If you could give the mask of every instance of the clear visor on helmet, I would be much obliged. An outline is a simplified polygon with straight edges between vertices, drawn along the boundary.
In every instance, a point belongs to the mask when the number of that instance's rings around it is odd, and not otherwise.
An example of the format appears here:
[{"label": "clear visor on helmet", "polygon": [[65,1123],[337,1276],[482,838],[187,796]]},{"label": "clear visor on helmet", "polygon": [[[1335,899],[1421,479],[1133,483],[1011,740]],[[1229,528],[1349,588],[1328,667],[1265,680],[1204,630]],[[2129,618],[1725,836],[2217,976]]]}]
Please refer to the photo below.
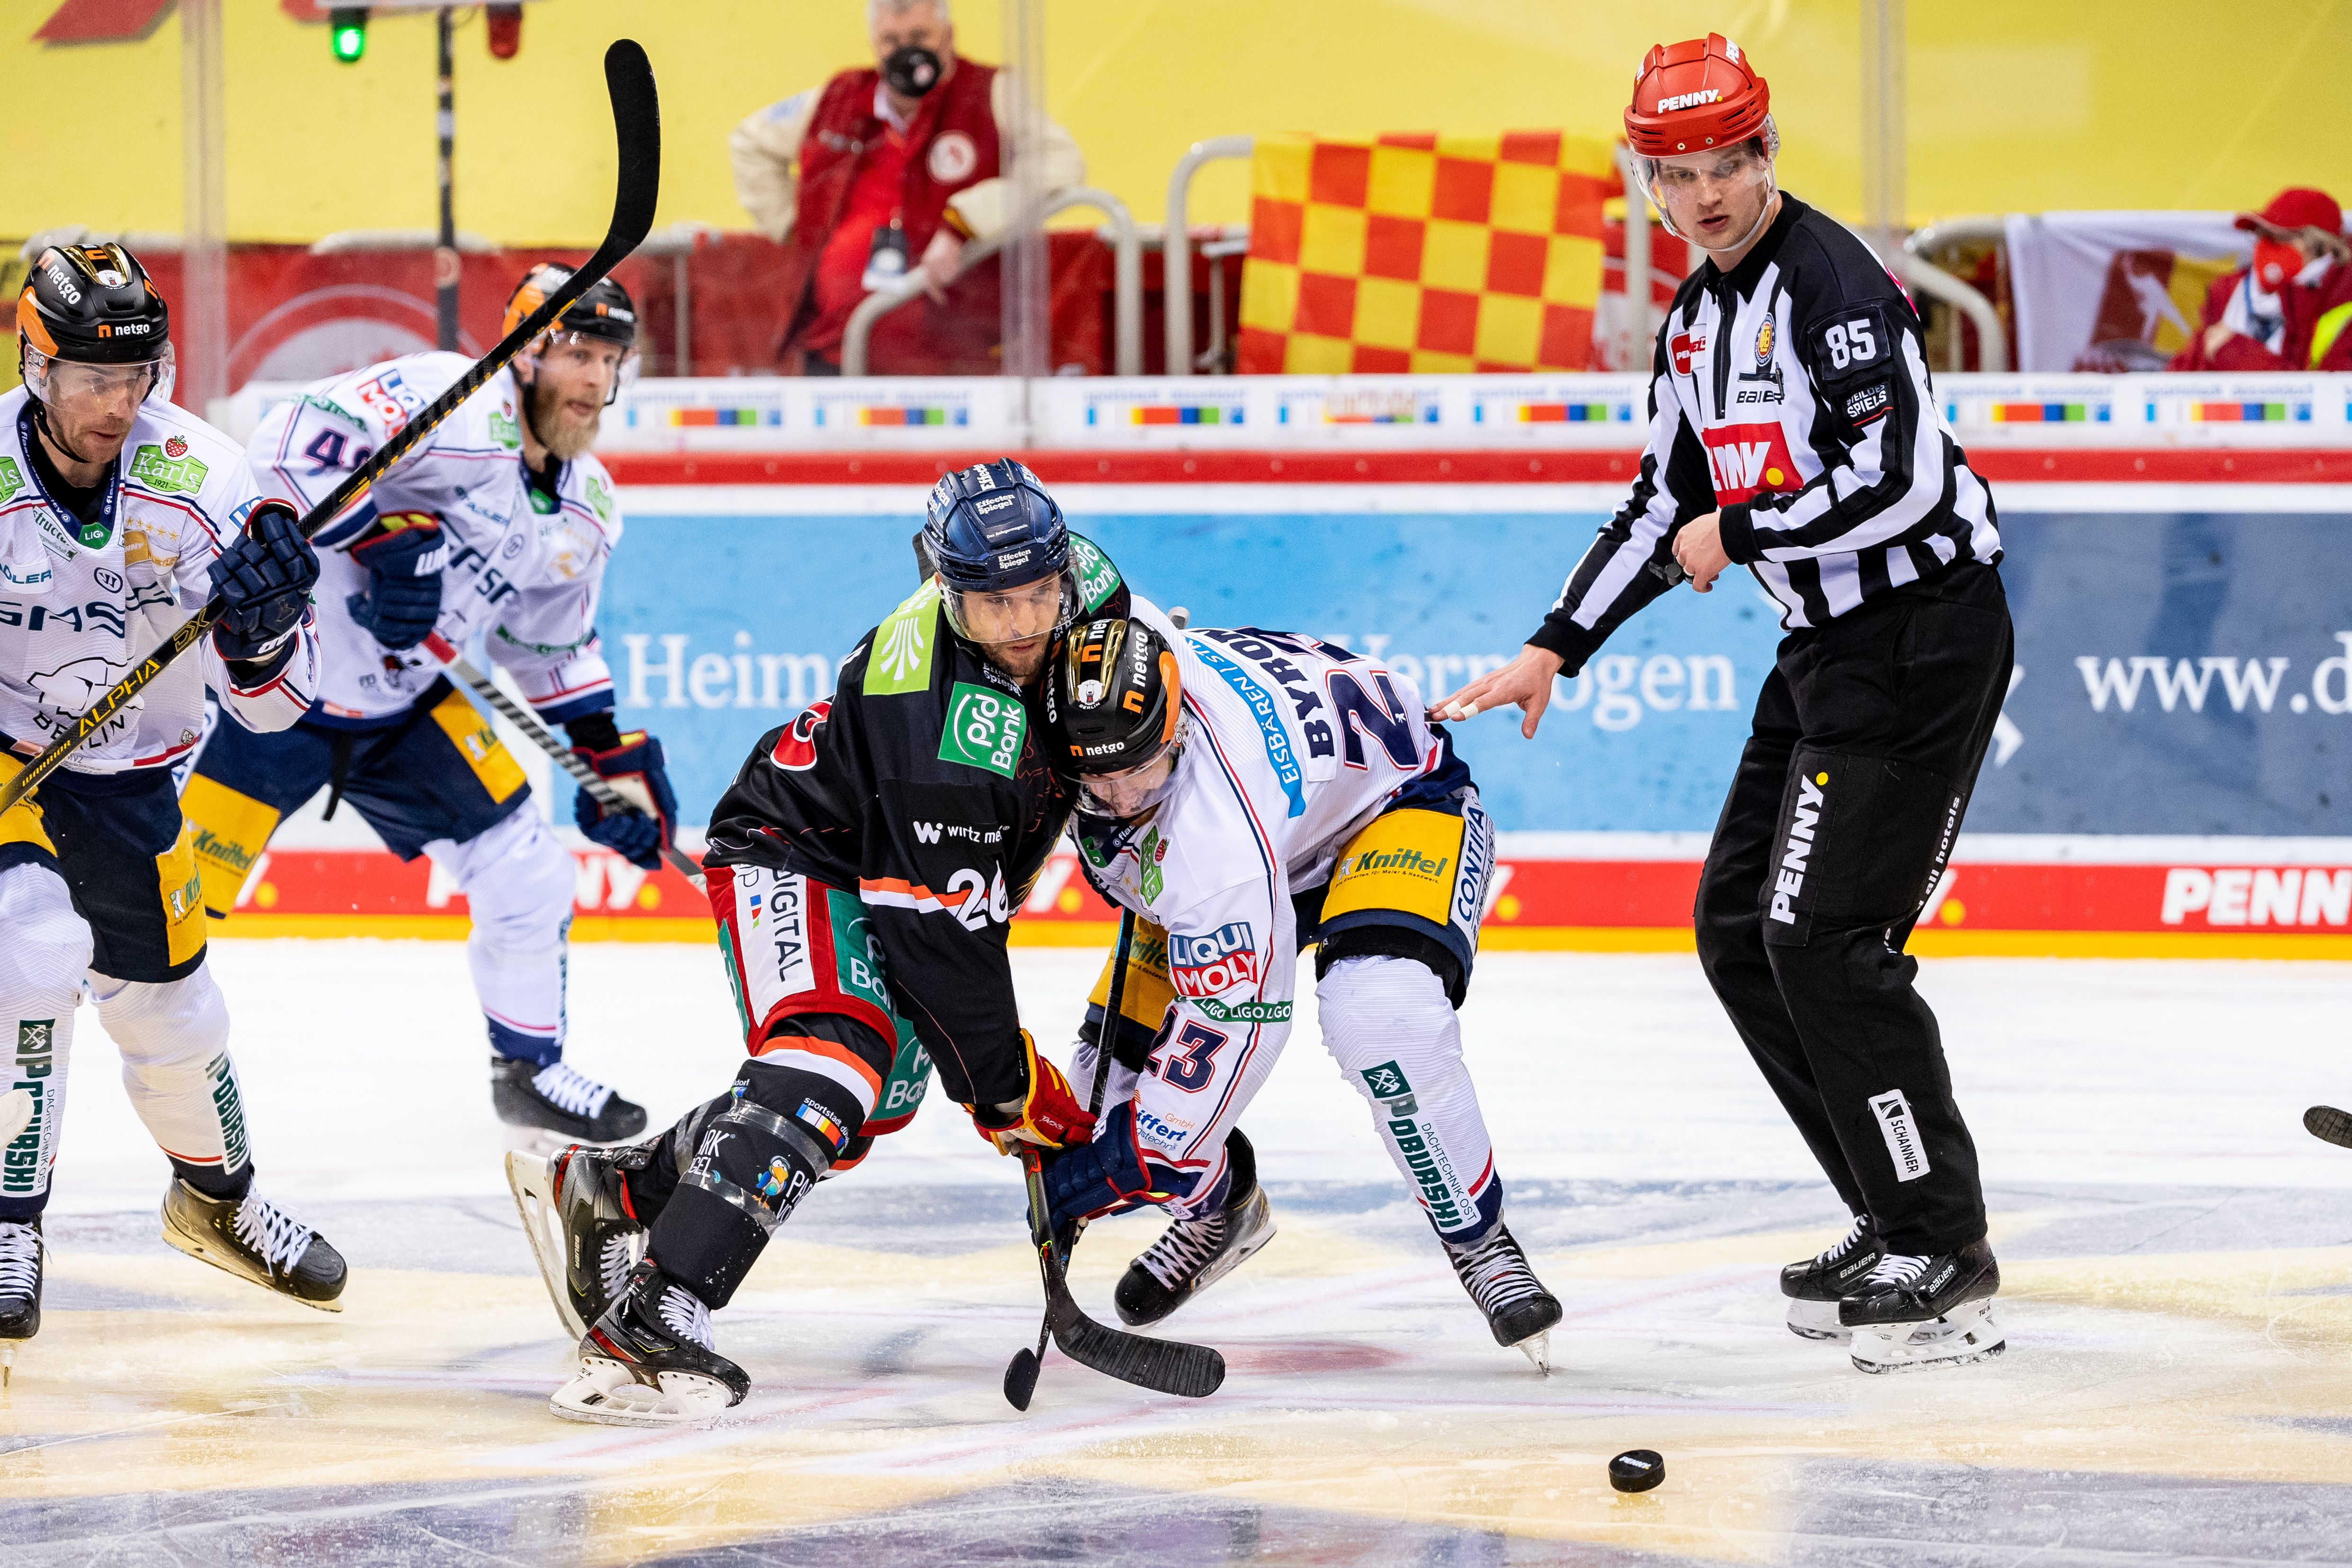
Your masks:
[{"label": "clear visor on helmet", "polygon": [[48,407],[58,409],[98,406],[129,397],[132,403],[169,400],[175,382],[175,356],[168,340],[156,358],[131,363],[93,363],[49,356],[26,342],[23,344],[22,365],[25,382],[31,396]]},{"label": "clear visor on helmet", "polygon": [[959,637],[983,649],[1047,637],[1063,631],[1075,622],[1082,601],[1074,570],[1006,588],[963,591],[940,584],[949,622]]},{"label": "clear visor on helmet", "polygon": [[1116,772],[1080,776],[1076,809],[1083,814],[1131,822],[1150,814],[1166,798],[1173,784],[1175,763],[1186,745],[1190,724],[1190,715],[1180,712],[1176,730],[1171,740],[1145,760]]},{"label": "clear visor on helmet", "polygon": [[[1658,158],[1635,156],[1633,161],[1637,184],[1671,234],[1710,248],[1732,248],[1751,236],[1769,204],[1779,139],[1769,116],[1759,136],[1729,146]],[[1747,218],[1735,227],[1718,224],[1721,233],[1710,232],[1706,224],[1718,217]]]},{"label": "clear visor on helmet", "polygon": [[640,357],[633,341],[625,346],[608,337],[580,330],[560,328],[542,335],[518,361],[529,369],[533,380],[550,369],[567,375],[598,370],[609,375],[603,402],[607,407],[615,402],[623,390],[634,384],[638,376]]}]

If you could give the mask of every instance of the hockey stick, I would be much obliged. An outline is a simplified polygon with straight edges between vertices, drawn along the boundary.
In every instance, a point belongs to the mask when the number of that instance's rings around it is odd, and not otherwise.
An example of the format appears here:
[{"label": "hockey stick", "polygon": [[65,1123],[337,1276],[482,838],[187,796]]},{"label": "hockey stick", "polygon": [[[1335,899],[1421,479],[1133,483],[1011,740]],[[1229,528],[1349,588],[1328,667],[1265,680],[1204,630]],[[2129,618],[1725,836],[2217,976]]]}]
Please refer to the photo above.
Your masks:
[{"label": "hockey stick", "polygon": [[[524,706],[518,704],[436,632],[428,634],[425,644],[456,678],[565,769],[580,788],[606,810],[645,815],[644,809],[622,795]],[[700,863],[671,843],[661,846],[661,856],[700,891],[707,884]]]},{"label": "hockey stick", "polygon": [[[614,214],[607,234],[593,256],[520,325],[302,517],[298,528],[308,538],[356,502],[386,473],[637,246],[650,228],[659,188],[660,137],[656,86],[642,47],[622,38],[606,50],[604,67],[616,131],[618,171]],[[198,643],[225,612],[225,601],[217,593],[0,789],[0,813],[32,793],[79,745],[104,727],[171,664]]]},{"label": "hockey stick", "polygon": [[1223,1383],[1226,1369],[1223,1355],[1213,1348],[1175,1341],[1158,1340],[1110,1329],[1087,1317],[1069,1293],[1061,1256],[1051,1231],[1042,1174],[1042,1154],[1034,1145],[1022,1149],[1030,1209],[1032,1239],[1037,1248],[1046,1298],[1047,1322],[1055,1344],[1071,1359],[1114,1378],[1159,1392],[1196,1398],[1213,1394]]},{"label": "hockey stick", "polygon": [[[1089,1118],[1100,1115],[1110,1064],[1110,1041],[1119,1025],[1126,974],[1137,919],[1131,911],[1123,910],[1108,988],[1105,1019],[1097,1040],[1097,1063],[1089,1092]],[[1034,1351],[1024,1346],[1008,1364],[1003,1386],[1006,1399],[1018,1410],[1028,1408],[1041,1371],[1045,1343],[1055,1326],[1055,1299],[1049,1281],[1046,1307]],[[1045,1245],[1057,1250],[1063,1269],[1085,1223],[1076,1221],[1067,1238],[1056,1241],[1049,1238]],[[1042,1183],[1032,1181],[1032,1208],[1042,1200]],[[1033,1214],[1033,1234],[1038,1229]]]}]

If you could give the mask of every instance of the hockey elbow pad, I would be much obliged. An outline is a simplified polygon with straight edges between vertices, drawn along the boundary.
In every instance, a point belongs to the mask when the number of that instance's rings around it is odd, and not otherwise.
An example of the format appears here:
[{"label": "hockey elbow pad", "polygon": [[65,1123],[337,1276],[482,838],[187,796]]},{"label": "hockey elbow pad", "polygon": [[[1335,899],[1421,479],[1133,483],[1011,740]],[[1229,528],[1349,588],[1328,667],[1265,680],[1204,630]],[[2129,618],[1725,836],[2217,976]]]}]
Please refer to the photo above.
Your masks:
[{"label": "hockey elbow pad", "polygon": [[349,549],[348,555],[371,573],[368,591],[348,595],[345,602],[353,621],[372,633],[386,648],[398,651],[414,647],[434,631],[441,604],[442,577],[448,553],[439,519],[425,512],[383,514],[368,536]]},{"label": "hockey elbow pad", "polygon": [[1066,1077],[1050,1061],[1038,1053],[1032,1035],[1025,1029],[1018,1031],[1027,1091],[1023,1101],[992,1108],[979,1106],[970,1107],[978,1132],[1003,1153],[1012,1154],[1023,1141],[1053,1149],[1085,1141],[1094,1134],[1096,1117],[1078,1103]]},{"label": "hockey elbow pad", "polygon": [[1054,1228],[1143,1204],[1166,1201],[1173,1192],[1154,1190],[1156,1171],[1147,1165],[1137,1128],[1134,1102],[1128,1102],[1107,1114],[1099,1135],[1090,1143],[1049,1156],[1042,1173]]}]

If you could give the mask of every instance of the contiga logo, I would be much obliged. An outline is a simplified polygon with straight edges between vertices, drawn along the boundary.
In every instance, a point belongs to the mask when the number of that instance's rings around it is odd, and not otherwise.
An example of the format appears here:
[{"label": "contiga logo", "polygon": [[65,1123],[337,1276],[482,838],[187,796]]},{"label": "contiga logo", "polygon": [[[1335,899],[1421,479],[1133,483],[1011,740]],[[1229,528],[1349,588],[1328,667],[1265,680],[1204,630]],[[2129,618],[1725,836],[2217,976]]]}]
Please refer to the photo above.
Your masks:
[{"label": "contiga logo", "polygon": [[1664,97],[1660,99],[1657,106],[1657,112],[1664,113],[1719,101],[1722,96],[1720,89],[1708,89],[1698,91]]}]

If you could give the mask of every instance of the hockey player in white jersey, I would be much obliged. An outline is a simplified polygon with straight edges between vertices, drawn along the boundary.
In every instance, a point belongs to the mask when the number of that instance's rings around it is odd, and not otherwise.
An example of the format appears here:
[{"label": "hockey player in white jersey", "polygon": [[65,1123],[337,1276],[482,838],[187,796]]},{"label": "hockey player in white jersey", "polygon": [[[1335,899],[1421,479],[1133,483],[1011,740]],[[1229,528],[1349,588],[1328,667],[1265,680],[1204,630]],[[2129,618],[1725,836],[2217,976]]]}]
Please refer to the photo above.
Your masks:
[{"label": "hockey player in white jersey", "polygon": [[[584,792],[576,802],[586,834],[650,872],[670,837],[676,809],[657,739],[617,730],[612,684],[594,626],[604,571],[623,527],[611,477],[589,449],[634,349],[635,315],[625,290],[603,279],[544,336],[376,483],[364,501],[316,536],[323,552],[318,607],[326,654],[325,689],[314,712],[292,730],[268,737],[219,733],[201,756],[184,802],[197,825],[206,906],[224,918],[282,817],[326,787],[330,811],[348,802],[404,861],[427,854],[466,893],[473,923],[468,956],[491,1046],[492,1100],[501,1120],[559,1142],[625,1140],[644,1130],[643,1108],[564,1062],[567,941],[576,882],[572,858],[530,804],[524,774],[483,716],[448,679],[436,648],[464,649],[476,634],[547,723],[563,726],[576,750],[643,810],[603,816]],[[264,418],[247,447],[257,468],[304,505],[315,505],[470,367],[461,355],[428,351],[378,364],[314,386]],[[561,267],[539,266],[513,291],[504,326],[509,331],[569,276]]]},{"label": "hockey player in white jersey", "polygon": [[198,744],[209,685],[231,729],[279,730],[299,719],[319,687],[321,657],[307,602],[318,565],[284,503],[262,500],[242,450],[169,401],[173,371],[166,306],[134,257],[117,244],[47,249],[16,303],[22,387],[0,397],[0,780],[16,773],[217,591],[227,608],[209,637],[156,678],[0,821],[0,1047],[8,1052],[11,1098],[29,1096],[33,1114],[0,1153],[0,1367],[41,1323],[41,1223],[62,1126],[68,1058],[84,984],[122,1058],[125,1089],[173,1171],[163,1208],[163,1239],[179,1249],[314,1307],[337,1311],[346,1267],[333,1247],[257,1190],[223,998],[211,977],[192,839],[177,807],[172,767]]},{"label": "hockey player in white jersey", "polygon": [[[1062,758],[1082,785],[1072,829],[1088,881],[1139,918],[1101,1118],[1091,1145],[1048,1155],[1045,1179],[1056,1225],[1148,1202],[1166,1204],[1172,1223],[1122,1278],[1114,1300],[1129,1325],[1159,1321],[1271,1239],[1272,1216],[1237,1121],[1273,1068],[1289,1032],[1300,949],[1314,945],[1322,1036],[1500,1345],[1520,1345],[1540,1367],[1561,1306],[1538,1281],[1503,1218],[1503,1185],[1463,1055],[1456,1011],[1469,980],[1493,859],[1493,831],[1466,767],[1426,721],[1414,685],[1371,661],[1311,638],[1246,628],[1181,632],[1141,601],[1132,620],[1097,620],[1073,631],[1057,666],[1048,719]],[[1106,973],[1072,1079],[1089,1085],[1099,1070]]]}]

